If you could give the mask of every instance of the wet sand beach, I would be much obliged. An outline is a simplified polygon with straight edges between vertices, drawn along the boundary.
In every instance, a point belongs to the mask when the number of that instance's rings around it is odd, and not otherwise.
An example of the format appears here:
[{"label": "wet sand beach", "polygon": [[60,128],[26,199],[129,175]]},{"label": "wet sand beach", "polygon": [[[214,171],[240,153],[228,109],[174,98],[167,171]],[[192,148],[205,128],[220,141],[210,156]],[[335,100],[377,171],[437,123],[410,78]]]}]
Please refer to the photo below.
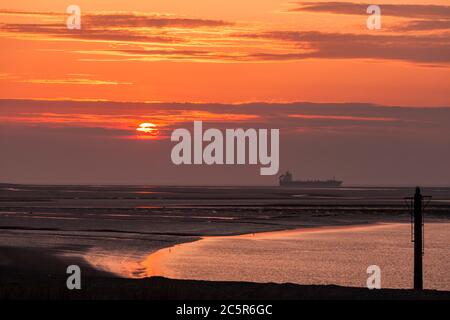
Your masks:
[{"label": "wet sand beach", "polygon": [[[407,224],[410,220],[410,212],[402,197],[411,195],[413,188],[355,188],[303,190],[276,188],[211,187],[83,186],[42,186],[0,185],[0,277],[2,284],[13,284],[31,287],[38,283],[42,291],[47,282],[50,290],[54,283],[65,285],[65,281],[51,279],[65,279],[67,265],[76,264],[82,268],[83,274],[97,284],[103,283],[104,279],[119,281],[138,278],[145,282],[144,278],[154,275],[166,275],[183,279],[203,279],[190,273],[174,274],[163,263],[164,272],[154,273],[147,263],[149,258],[160,250],[176,250],[173,246],[203,246],[203,238],[212,239],[240,235],[231,241],[247,241],[246,236],[265,237],[267,232],[290,230],[313,230],[320,227],[344,227],[379,224]],[[450,221],[449,188],[432,188],[424,191],[433,194],[433,201],[426,210],[426,223],[444,224]],[[231,272],[228,278],[210,276],[207,280],[223,280],[313,284],[334,284],[357,286],[361,283],[329,282],[311,276],[313,283],[304,283],[304,276],[296,280],[282,272],[280,276],[252,279],[236,278]],[[402,230],[404,246],[410,246],[407,228]],[[314,246],[321,243],[316,240],[307,243]],[[202,259],[200,253],[195,259]],[[446,277],[446,271],[439,276]]]},{"label": "wet sand beach", "polygon": [[[358,226],[323,227],[259,233],[234,236],[215,236],[205,237],[198,241],[159,250],[143,262],[149,276],[163,276],[173,279],[187,279],[225,281],[248,281],[262,283],[272,282],[281,283],[294,283],[306,285],[336,285],[358,287],[365,287],[368,276],[367,267],[374,265],[381,267],[381,288],[412,288],[413,254],[409,224],[401,223],[389,223]],[[446,274],[450,267],[450,223],[430,223],[426,225],[425,242],[427,246],[424,256],[424,287],[430,289],[450,291],[450,277]]]}]

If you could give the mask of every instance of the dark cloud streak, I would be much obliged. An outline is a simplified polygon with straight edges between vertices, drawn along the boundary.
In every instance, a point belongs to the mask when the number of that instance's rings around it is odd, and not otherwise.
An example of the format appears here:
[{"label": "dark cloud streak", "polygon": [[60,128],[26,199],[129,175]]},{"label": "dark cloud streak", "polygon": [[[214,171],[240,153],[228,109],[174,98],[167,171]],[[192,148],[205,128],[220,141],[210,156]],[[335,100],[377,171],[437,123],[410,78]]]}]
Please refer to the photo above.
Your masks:
[{"label": "dark cloud streak", "polygon": [[242,34],[242,37],[259,38],[291,42],[302,47],[305,43],[310,44],[311,50],[297,53],[277,54],[261,53],[253,54],[252,57],[260,59],[273,60],[288,60],[312,58],[334,58],[351,59],[355,58],[370,59],[381,59],[404,60],[415,62],[428,63],[450,63],[450,37],[443,35],[425,35],[421,36],[411,35],[382,35],[331,33],[326,33],[314,31],[301,32],[291,31],[275,31],[257,34]]},{"label": "dark cloud streak", "polygon": [[[415,5],[411,4],[380,4],[382,15],[411,18],[434,19],[450,19],[450,6],[438,5],[419,4]],[[289,12],[319,12],[337,14],[362,15],[366,15],[366,8],[373,3],[336,2],[298,2],[297,7],[289,9]]]},{"label": "dark cloud streak", "polygon": [[[396,31],[421,31],[444,30],[450,30],[450,20],[415,20],[409,22],[397,25],[395,27],[391,28]],[[450,38],[450,35],[447,36]]]}]

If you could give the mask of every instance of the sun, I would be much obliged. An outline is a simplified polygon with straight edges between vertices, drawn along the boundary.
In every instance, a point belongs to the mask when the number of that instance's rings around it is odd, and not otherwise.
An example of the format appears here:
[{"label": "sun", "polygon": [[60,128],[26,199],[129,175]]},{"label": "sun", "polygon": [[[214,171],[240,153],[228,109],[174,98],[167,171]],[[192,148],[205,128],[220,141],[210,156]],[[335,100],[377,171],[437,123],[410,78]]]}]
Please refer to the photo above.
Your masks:
[{"label": "sun", "polygon": [[152,123],[141,123],[135,130],[146,134],[151,136],[155,136],[159,135],[159,131],[156,125]]}]

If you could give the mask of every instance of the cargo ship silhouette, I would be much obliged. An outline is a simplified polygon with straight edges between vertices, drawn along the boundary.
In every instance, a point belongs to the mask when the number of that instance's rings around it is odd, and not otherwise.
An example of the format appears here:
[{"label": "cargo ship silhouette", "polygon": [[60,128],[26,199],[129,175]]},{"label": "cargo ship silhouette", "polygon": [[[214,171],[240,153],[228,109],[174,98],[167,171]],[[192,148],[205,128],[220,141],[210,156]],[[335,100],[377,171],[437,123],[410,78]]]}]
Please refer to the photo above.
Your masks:
[{"label": "cargo ship silhouette", "polygon": [[303,180],[305,181],[299,180],[293,180],[293,178],[292,174],[288,171],[287,172],[279,177],[279,185],[283,187],[303,187],[314,188],[335,187],[339,187],[342,185],[343,181],[335,180],[336,179],[326,180]]}]

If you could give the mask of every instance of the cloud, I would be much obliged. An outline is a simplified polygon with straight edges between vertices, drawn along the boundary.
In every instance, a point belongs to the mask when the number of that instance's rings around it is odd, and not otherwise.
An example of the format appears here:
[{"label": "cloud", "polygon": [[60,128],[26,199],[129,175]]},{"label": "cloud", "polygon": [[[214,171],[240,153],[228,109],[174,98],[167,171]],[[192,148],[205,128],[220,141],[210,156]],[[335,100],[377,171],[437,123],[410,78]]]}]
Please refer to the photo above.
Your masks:
[{"label": "cloud", "polygon": [[[134,12],[103,12],[99,13],[83,12],[82,15],[82,23],[83,27],[94,28],[119,28],[136,27],[143,28],[147,27],[156,28],[172,27],[191,28],[214,27],[232,26],[234,23],[228,21],[208,19],[184,18],[168,15]],[[16,11],[0,9],[0,15],[38,16],[56,17],[61,19],[62,25],[65,26],[65,18],[69,16],[67,14],[52,12],[40,12]]]},{"label": "cloud", "polygon": [[[390,30],[401,31],[419,31],[442,30],[450,29],[450,6],[419,4],[415,5],[411,4],[379,4],[383,16],[390,16],[402,18],[415,19],[411,21],[406,21],[389,28]],[[358,15],[367,15],[366,9],[371,3],[335,2],[298,2],[295,7],[288,10],[290,12],[311,12],[337,14]]]},{"label": "cloud", "polygon": [[[261,31],[260,26],[242,28],[234,23],[219,20],[201,19],[192,19],[136,13],[121,13],[83,14],[82,30],[68,30],[63,19],[58,23],[40,23],[4,24],[0,26],[3,33],[14,33],[32,40],[73,39],[84,41],[107,42],[114,45],[102,50],[73,50],[78,55],[97,55],[92,58],[79,57],[83,61],[108,61],[135,60],[144,61],[167,60],[214,62],[255,62],[292,61],[306,59],[376,59],[408,61],[425,65],[441,66],[450,63],[450,38],[447,33],[435,34],[368,33],[338,33],[307,30],[302,32],[270,30],[270,26]],[[312,2],[300,5],[308,10],[335,10],[339,12],[353,12],[356,4],[331,2],[321,3]],[[448,20],[425,21],[421,20],[414,20],[397,27],[406,30],[430,30],[448,27]],[[419,5],[405,8],[410,14],[415,11],[411,7],[426,7],[427,16],[441,12],[432,6]]]},{"label": "cloud", "polygon": [[[411,18],[434,19],[450,19],[450,6],[425,4],[380,4],[382,15],[391,16]],[[367,7],[373,3],[336,2],[335,2],[298,2],[296,7],[287,10],[290,12],[319,12],[337,14],[362,15],[366,15]]]},{"label": "cloud", "polygon": [[389,122],[400,121],[402,120],[397,118],[381,117],[376,117],[358,116],[354,116],[332,115],[317,115],[295,114],[291,114],[293,115],[289,115],[289,117],[298,119],[321,120],[325,120],[348,121],[374,121]]},{"label": "cloud", "polygon": [[156,124],[158,129],[161,133],[161,137],[168,137],[172,129],[197,120],[201,120],[210,123],[222,124],[251,123],[258,122],[260,115],[247,113],[229,107],[224,110],[209,110],[200,106],[192,108],[193,104],[168,104],[124,103],[81,101],[56,101],[34,100],[0,100],[0,121],[3,125],[40,128],[64,129],[66,133],[68,128],[76,128],[78,133],[82,133],[81,128],[87,128],[86,135],[96,131],[90,130],[96,128],[110,132],[114,132],[116,137],[118,132],[122,132],[121,137],[135,136],[137,127],[142,123],[150,122]]},{"label": "cloud", "polygon": [[132,85],[132,82],[126,82],[113,80],[97,79],[93,78],[91,74],[80,74],[74,73],[68,74],[63,78],[36,78],[32,77],[28,74],[16,74],[0,73],[0,80],[8,80],[12,82],[20,83],[24,83],[52,85],[52,84],[57,85]]},{"label": "cloud", "polygon": [[98,28],[103,27],[110,28],[108,27],[137,28],[161,28],[168,27],[187,28],[222,27],[235,25],[233,23],[221,20],[204,19],[182,18],[164,16],[138,13],[101,13],[99,14],[91,14],[83,15],[83,23],[90,27]]},{"label": "cloud", "polygon": [[[249,56],[256,59],[277,60],[288,60],[312,58],[331,58],[352,59],[356,58],[369,59],[381,59],[402,60],[425,63],[450,63],[450,38],[445,35],[385,35],[338,33],[327,33],[315,31],[307,31],[303,32],[291,31],[274,31],[256,34],[241,34],[242,37],[259,38],[289,42],[299,45],[298,53],[292,52],[283,54],[273,53],[257,53]],[[304,51],[305,45],[309,50]]]},{"label": "cloud", "polygon": [[80,30],[68,30],[65,25],[61,24],[0,24],[0,29],[4,32],[8,32],[24,34],[39,35],[51,36],[59,38],[63,38],[98,41],[112,41],[135,42],[160,43],[170,43],[183,42],[182,38],[177,37],[165,34],[153,33],[146,33],[132,32],[128,30],[89,29],[83,28]]},{"label": "cloud", "polygon": [[412,21],[406,22],[399,24],[392,28],[393,30],[398,31],[422,31],[441,30],[445,30],[450,29],[450,20],[416,20]]},{"label": "cloud", "polygon": [[168,29],[180,29],[193,30],[203,28],[222,28],[233,25],[233,23],[221,20],[186,18],[181,18],[172,16],[140,13],[113,12],[93,13],[83,13],[81,20],[81,30],[67,30],[65,18],[69,15],[56,13],[11,11],[0,10],[0,15],[6,15],[41,16],[48,17],[47,22],[39,23],[6,23],[0,24],[0,29],[4,32],[51,36],[55,37],[96,41],[112,41],[135,42],[160,43],[177,43],[186,41],[184,37],[168,34]]},{"label": "cloud", "polygon": [[[131,57],[130,60],[162,60],[166,59],[183,60],[210,61],[216,60],[219,61],[227,60],[231,61],[236,60],[237,62],[236,55],[232,53],[228,54],[220,52],[215,52],[211,50],[192,50],[180,48],[170,48],[166,49],[133,49],[111,50],[94,53],[95,54],[99,54],[126,57]],[[94,54],[91,52],[83,51],[86,54]]]},{"label": "cloud", "polygon": [[450,116],[450,107],[434,108],[401,107],[351,103],[333,104],[291,103],[273,103],[229,104],[161,103],[131,103],[80,101],[11,100],[0,100],[0,123],[12,125],[55,128],[81,127],[121,130],[127,134],[134,133],[139,124],[149,122],[156,124],[165,135],[169,135],[170,131],[178,127],[191,126],[193,121],[200,120],[217,127],[265,127],[269,126],[283,128],[283,132],[294,132],[299,129],[319,132],[321,128],[333,128],[338,131],[345,132],[357,127],[363,130],[379,130],[384,127],[393,130],[439,130],[448,132],[448,120]]},{"label": "cloud", "polygon": [[14,10],[0,9],[0,15],[6,15],[25,16],[40,16],[49,17],[56,16],[56,17],[60,16],[64,16],[64,14],[60,13],[53,12],[49,12],[29,11],[22,11]]},{"label": "cloud", "polygon": [[18,80],[18,82],[26,83],[41,84],[60,84],[81,85],[129,85],[133,83],[127,82],[122,82],[107,80],[101,80],[85,78],[68,78],[66,79],[26,79]]},{"label": "cloud", "polygon": [[[207,61],[251,62],[268,61],[292,61],[312,58],[331,59],[375,59],[398,60],[428,64],[442,65],[450,62],[450,38],[445,35],[434,34],[430,35],[410,35],[388,34],[377,35],[371,34],[329,33],[314,31],[271,31],[255,33],[250,32],[233,34],[236,44],[235,50],[226,52],[216,51],[211,47],[207,50],[178,48],[160,49],[121,49],[105,50],[101,52],[94,52],[84,51],[85,54],[92,54],[123,57],[132,60],[150,60],[167,59]],[[267,42],[283,44],[283,51],[266,49],[254,50],[246,52],[238,48],[239,39],[243,38],[255,40],[267,40]]]},{"label": "cloud", "polygon": [[[105,102],[83,101],[0,100],[0,144],[2,152],[2,181],[76,184],[80,183],[103,184],[113,183],[134,184],[186,184],[194,181],[199,184],[256,184],[261,183],[259,174],[247,167],[211,166],[182,167],[174,166],[170,160],[171,150],[174,144],[168,139],[152,140],[136,138],[136,124],[153,121],[155,117],[168,122],[173,120],[186,122],[175,122],[165,127],[163,134],[170,134],[173,128],[186,128],[192,131],[192,118],[204,120],[204,128],[280,128],[280,170],[291,170],[303,178],[326,178],[338,174],[348,185],[368,183],[382,185],[387,183],[412,185],[428,183],[444,185],[449,182],[450,140],[450,106],[439,108],[424,108],[384,106],[356,103],[273,103],[215,104]],[[250,120],[241,121],[229,120],[223,115],[234,115],[242,120],[246,114],[255,117]],[[393,121],[367,121],[366,118],[387,118]],[[264,183],[271,184],[278,183],[276,177],[272,177]],[[208,119],[207,115],[214,115],[214,123]],[[34,122],[23,120],[28,117],[35,118]],[[291,115],[303,115],[300,119]]]}]

